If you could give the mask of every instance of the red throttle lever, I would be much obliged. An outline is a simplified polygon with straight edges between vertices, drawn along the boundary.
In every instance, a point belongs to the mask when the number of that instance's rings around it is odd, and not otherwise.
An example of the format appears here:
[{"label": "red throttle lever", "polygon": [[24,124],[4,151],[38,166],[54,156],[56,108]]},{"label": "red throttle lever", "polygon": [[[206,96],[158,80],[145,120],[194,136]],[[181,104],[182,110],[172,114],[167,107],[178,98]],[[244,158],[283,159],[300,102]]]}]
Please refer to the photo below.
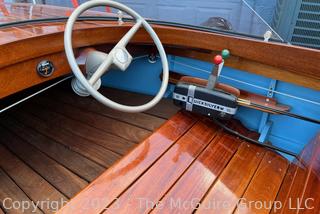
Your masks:
[{"label": "red throttle lever", "polygon": [[230,55],[230,54],[229,50],[225,49],[221,52],[221,55],[216,55],[213,60],[214,64],[215,64],[213,69],[209,77],[208,81],[207,88],[212,90],[213,89],[215,88],[217,80],[219,76],[224,64],[224,60],[228,58]]}]

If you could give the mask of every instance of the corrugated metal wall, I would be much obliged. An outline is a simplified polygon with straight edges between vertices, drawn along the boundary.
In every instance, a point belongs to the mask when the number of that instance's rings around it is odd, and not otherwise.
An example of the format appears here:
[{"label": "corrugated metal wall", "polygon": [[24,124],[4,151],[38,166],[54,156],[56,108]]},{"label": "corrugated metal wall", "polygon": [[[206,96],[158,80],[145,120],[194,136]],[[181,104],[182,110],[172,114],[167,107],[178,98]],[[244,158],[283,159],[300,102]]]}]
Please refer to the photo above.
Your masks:
[{"label": "corrugated metal wall", "polygon": [[284,38],[289,42],[293,43],[292,44],[320,49],[320,0],[298,0],[294,1],[290,0],[278,0],[274,18],[272,25],[279,33]]}]

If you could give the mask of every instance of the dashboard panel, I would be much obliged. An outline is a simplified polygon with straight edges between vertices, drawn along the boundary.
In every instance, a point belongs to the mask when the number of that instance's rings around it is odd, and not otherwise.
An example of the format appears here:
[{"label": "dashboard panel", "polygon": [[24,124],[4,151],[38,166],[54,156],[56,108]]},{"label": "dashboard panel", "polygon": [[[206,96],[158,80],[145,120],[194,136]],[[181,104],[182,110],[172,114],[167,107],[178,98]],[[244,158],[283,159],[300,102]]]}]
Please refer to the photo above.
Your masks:
[{"label": "dashboard panel", "polygon": [[[10,95],[28,88],[44,82],[70,73],[70,68],[68,63],[64,52],[52,54],[43,56],[22,62],[0,69],[0,99]],[[40,75],[37,69],[40,63],[45,61],[49,61],[53,64],[54,69],[51,75]],[[44,73],[46,69],[47,71],[47,67],[44,67]]]},{"label": "dashboard panel", "polygon": [[[160,38],[168,54],[191,57],[211,62],[214,54],[224,49],[229,49],[232,55],[225,65],[230,67],[254,73],[271,78],[293,83],[320,91],[320,68],[318,63],[320,59],[320,51],[311,49],[270,42],[265,42],[254,39],[220,34],[199,29],[193,29],[187,26],[178,26],[154,23],[152,26]],[[70,69],[64,54],[64,42],[63,42],[65,19],[48,19],[50,20],[31,21],[25,24],[12,25],[0,28],[0,98],[2,98],[51,79],[70,73]],[[114,45],[131,27],[132,23],[125,23],[121,25],[116,21],[108,20],[95,21],[91,20],[84,20],[74,25],[73,38],[73,47],[77,49],[87,47],[93,47],[101,45]],[[52,61],[54,68],[53,74],[48,77],[41,77],[36,70],[38,64],[44,60]],[[142,28],[132,39],[131,44],[142,46],[152,44],[151,39]],[[46,13],[52,10],[58,18],[65,15],[65,11],[60,11],[56,8],[50,8],[50,6],[36,5],[35,9],[45,17]],[[28,14],[30,5],[25,4],[25,13]],[[26,21],[23,16],[20,21]]]}]

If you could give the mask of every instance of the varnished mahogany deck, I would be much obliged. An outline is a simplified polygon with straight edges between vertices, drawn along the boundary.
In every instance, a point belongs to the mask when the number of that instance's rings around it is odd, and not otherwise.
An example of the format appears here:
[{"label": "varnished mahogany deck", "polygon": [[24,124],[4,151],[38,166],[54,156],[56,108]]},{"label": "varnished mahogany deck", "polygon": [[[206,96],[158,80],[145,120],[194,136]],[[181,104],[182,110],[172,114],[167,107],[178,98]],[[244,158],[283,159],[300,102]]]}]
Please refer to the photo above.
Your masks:
[{"label": "varnished mahogany deck", "polygon": [[[0,115],[0,212],[4,211],[8,213],[21,213],[22,210],[12,210],[4,209],[3,201],[7,198],[17,201],[39,202],[44,201],[58,201],[60,207],[69,199],[73,197],[135,146],[146,138],[169,118],[177,112],[171,101],[164,100],[155,108],[145,113],[131,114],[122,113],[109,109],[90,98],[80,98],[72,92],[69,83],[50,90],[7,112]],[[115,100],[139,104],[151,98],[149,97],[111,89],[102,89],[103,93]],[[58,210],[48,209],[46,205],[37,207],[36,213],[51,213]],[[28,209],[25,213],[31,213],[32,209]]]},{"label": "varnished mahogany deck", "polygon": [[[320,137],[315,138],[304,150],[299,159],[291,163],[275,152],[247,143],[223,131],[207,119],[184,112],[175,113],[179,110],[173,106],[170,100],[164,100],[155,108],[145,113],[135,114],[120,113],[99,104],[92,98],[80,98],[71,92],[69,85],[64,85],[53,89],[1,115],[0,121],[0,211],[21,213],[22,210],[5,210],[3,202],[4,198],[10,198],[14,201],[40,202],[47,201],[58,201],[60,207],[73,198],[59,213],[193,213],[300,213],[319,213],[320,199],[319,195],[320,189]],[[151,97],[110,89],[102,89],[103,93],[117,101],[129,104],[141,104]],[[229,125],[246,135],[256,136],[233,121]],[[37,206],[35,213],[50,213],[55,210],[46,206]],[[297,204],[297,199],[306,201],[315,209],[303,209],[306,204]],[[264,202],[266,206],[261,208],[250,205],[249,202]],[[300,207],[300,210],[288,208]],[[284,206],[275,208],[280,203]],[[237,207],[240,198],[242,203]],[[25,211],[32,212],[31,208]]]},{"label": "varnished mahogany deck", "polygon": [[[318,138],[305,149],[299,160],[290,164],[287,160],[277,153],[245,142],[224,132],[209,120],[191,115],[183,112],[179,112],[167,122],[156,132],[104,173],[87,187],[58,212],[59,214],[82,213],[204,213],[319,213],[319,191],[320,186],[319,173],[319,154],[320,142]],[[304,200],[311,197],[314,201],[307,201],[313,209],[305,209],[304,205],[298,206],[294,201],[298,199]],[[247,131],[237,124],[231,124],[246,135],[254,134]],[[282,208],[278,207],[280,203],[284,204]],[[290,199],[290,207],[287,206]],[[291,193],[293,197],[288,197]]]}]

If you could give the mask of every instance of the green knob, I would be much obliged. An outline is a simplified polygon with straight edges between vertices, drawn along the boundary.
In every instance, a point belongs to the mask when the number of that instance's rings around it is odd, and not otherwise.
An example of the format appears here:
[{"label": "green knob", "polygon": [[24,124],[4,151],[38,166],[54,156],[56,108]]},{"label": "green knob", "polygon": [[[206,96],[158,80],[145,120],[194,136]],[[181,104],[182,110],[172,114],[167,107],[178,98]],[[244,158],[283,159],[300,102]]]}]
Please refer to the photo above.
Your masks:
[{"label": "green knob", "polygon": [[221,54],[223,58],[223,59],[227,59],[230,55],[230,51],[228,49],[224,49],[221,53]]}]

